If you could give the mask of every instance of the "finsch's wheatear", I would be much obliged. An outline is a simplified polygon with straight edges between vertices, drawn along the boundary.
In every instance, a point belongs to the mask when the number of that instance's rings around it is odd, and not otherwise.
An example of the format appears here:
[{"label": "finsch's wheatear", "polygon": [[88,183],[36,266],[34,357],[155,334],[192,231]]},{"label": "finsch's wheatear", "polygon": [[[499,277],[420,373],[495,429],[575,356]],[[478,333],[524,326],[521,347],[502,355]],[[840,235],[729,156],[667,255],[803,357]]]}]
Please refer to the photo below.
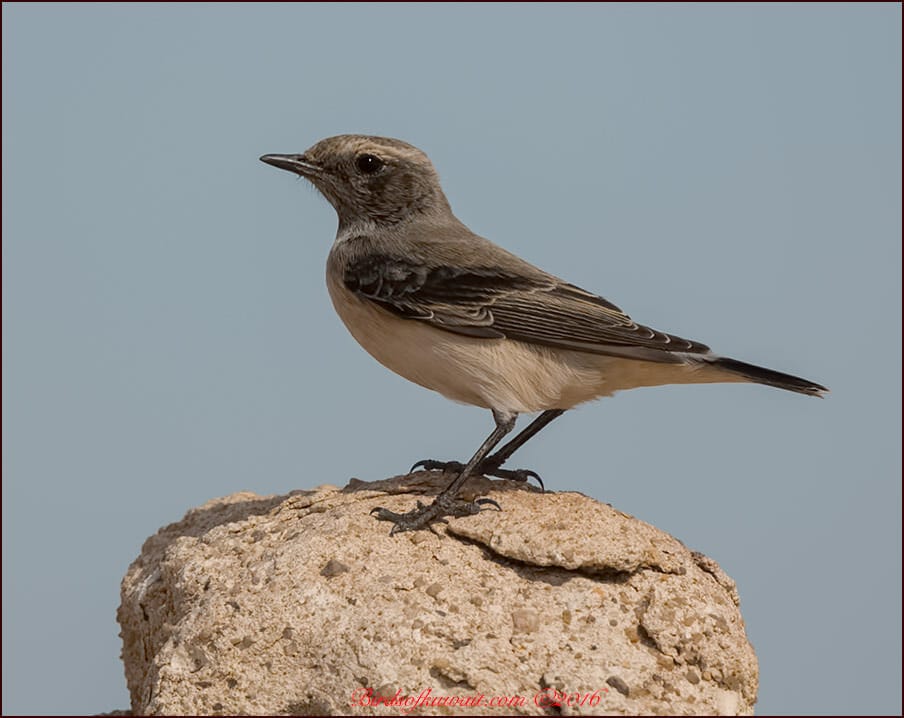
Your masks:
[{"label": "finsch's wheatear", "polygon": [[[343,135],[324,139],[301,155],[263,155],[261,161],[307,178],[338,212],[338,232],[327,261],[327,285],[334,307],[353,337],[380,363],[409,380],[449,398],[492,410],[496,427],[467,463],[427,461],[417,463],[428,469],[451,469],[457,475],[432,503],[401,515],[378,507],[376,517],[394,523],[392,533],[423,528],[444,517],[474,514],[493,500],[462,501],[456,496],[470,475],[479,474],[526,480],[534,472],[500,468],[512,453],[556,417],[580,403],[635,387],[688,383],[753,382],[819,397],[827,388],[804,379],[713,354],[706,345],[638,325],[610,301],[545,272],[473,232],[454,216],[431,161],[422,151],[400,140],[371,136]],[[494,454],[489,454],[514,427],[518,413],[542,412],[531,424]]]}]

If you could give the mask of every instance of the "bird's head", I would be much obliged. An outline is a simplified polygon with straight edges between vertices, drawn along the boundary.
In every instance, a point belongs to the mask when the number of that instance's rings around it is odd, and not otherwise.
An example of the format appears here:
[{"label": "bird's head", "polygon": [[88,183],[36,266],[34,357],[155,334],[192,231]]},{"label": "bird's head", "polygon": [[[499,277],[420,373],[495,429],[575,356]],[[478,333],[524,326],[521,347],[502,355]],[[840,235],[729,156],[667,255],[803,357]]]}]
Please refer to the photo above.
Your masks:
[{"label": "bird's head", "polygon": [[360,135],[339,135],[322,140],[300,155],[267,154],[260,158],[263,162],[295,173],[307,179],[327,198],[338,214],[341,228],[364,222],[388,227],[418,216],[450,212],[448,203],[441,189],[437,173],[427,155],[415,147],[397,139]]}]

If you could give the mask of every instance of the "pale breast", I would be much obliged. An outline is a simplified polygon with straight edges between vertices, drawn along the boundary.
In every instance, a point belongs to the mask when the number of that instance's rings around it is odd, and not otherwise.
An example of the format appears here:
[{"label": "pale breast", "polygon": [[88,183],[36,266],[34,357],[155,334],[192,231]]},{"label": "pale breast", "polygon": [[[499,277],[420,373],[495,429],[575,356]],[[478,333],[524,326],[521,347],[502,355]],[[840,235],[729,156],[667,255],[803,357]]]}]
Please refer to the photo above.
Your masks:
[{"label": "pale breast", "polygon": [[507,412],[525,413],[551,409],[565,409],[625,389],[676,383],[743,381],[735,375],[728,376],[698,362],[683,364],[650,362],[533,345],[511,340],[468,337],[436,328],[424,321],[402,318],[351,292],[343,285],[338,264],[331,260],[327,269],[327,287],[335,309],[352,335],[367,352],[388,369],[419,385],[437,392],[454,401]]},{"label": "pale breast", "polygon": [[424,322],[400,318],[347,290],[334,273],[327,271],[327,285],[335,310],[358,343],[381,364],[407,379],[456,401],[488,408],[519,413],[539,411],[550,408],[567,408],[599,396],[599,358],[588,355],[577,355],[569,361],[563,361],[562,352],[503,339],[479,339],[459,335],[435,328]]}]

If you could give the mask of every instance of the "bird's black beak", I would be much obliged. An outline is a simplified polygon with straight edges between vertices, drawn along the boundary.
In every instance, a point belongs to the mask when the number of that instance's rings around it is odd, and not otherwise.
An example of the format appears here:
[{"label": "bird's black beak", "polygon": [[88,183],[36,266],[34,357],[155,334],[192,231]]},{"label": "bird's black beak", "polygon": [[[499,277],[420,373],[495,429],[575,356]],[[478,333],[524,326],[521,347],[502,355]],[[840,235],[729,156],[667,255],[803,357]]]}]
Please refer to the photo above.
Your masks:
[{"label": "bird's black beak", "polygon": [[307,177],[317,176],[323,172],[321,167],[305,159],[304,155],[294,155],[268,154],[260,157],[260,160],[275,167],[289,171]]}]

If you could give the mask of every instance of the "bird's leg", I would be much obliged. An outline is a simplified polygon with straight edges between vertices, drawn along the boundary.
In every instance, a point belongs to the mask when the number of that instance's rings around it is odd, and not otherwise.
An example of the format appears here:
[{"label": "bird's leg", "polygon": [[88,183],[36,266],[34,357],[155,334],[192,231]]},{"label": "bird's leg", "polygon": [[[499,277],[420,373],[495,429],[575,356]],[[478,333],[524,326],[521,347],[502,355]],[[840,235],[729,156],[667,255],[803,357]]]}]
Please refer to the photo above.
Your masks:
[{"label": "bird's leg", "polygon": [[533,471],[521,469],[511,470],[505,470],[500,468],[518,449],[555,419],[562,415],[566,410],[554,409],[544,411],[517,435],[498,450],[484,460],[481,465],[482,473],[503,478],[508,478],[520,481],[526,481],[531,477],[535,478],[543,489],[542,479]]},{"label": "bird's leg", "polygon": [[[524,469],[507,470],[500,468],[518,449],[552,421],[563,414],[566,410],[554,409],[544,411],[517,435],[498,450],[483,460],[474,472],[486,476],[491,476],[525,482],[530,478],[536,479],[542,490],[544,487],[542,480],[536,472]],[[412,472],[418,468],[422,468],[426,470],[436,470],[460,472],[464,467],[459,461],[442,462],[434,460],[423,460],[416,463],[412,468]]]},{"label": "bird's leg", "polygon": [[416,509],[403,514],[398,514],[381,507],[374,508],[370,513],[376,515],[377,519],[394,523],[389,535],[404,531],[415,530],[427,527],[433,522],[448,516],[465,516],[479,513],[484,506],[491,505],[500,508],[494,500],[485,498],[469,502],[457,499],[457,495],[464,484],[476,471],[492,449],[514,428],[517,414],[504,414],[494,410],[493,415],[497,426],[468,462],[461,469],[458,474],[431,504],[425,506],[418,500]]}]

